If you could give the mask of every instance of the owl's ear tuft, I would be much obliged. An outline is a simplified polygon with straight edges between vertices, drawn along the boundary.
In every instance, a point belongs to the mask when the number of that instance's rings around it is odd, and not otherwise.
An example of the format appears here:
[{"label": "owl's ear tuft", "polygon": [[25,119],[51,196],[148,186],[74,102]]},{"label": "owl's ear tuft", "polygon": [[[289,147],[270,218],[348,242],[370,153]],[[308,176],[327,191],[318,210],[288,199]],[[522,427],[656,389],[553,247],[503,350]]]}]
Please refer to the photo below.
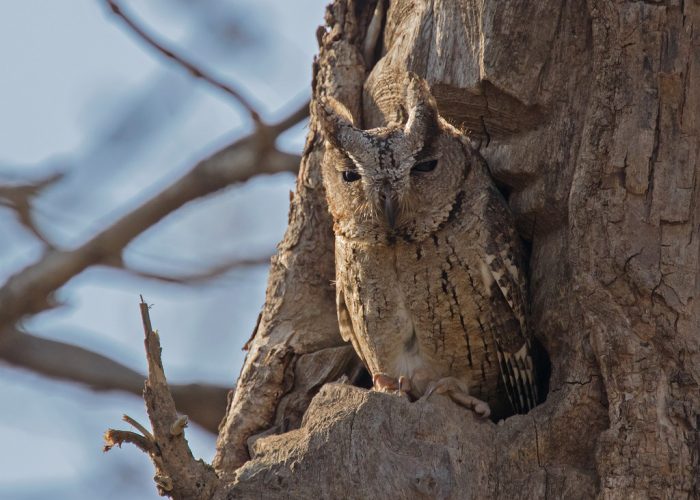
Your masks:
[{"label": "owl's ear tuft", "polygon": [[406,136],[414,138],[419,142],[426,144],[438,133],[438,113],[436,101],[432,95],[428,84],[424,79],[413,73],[408,73],[407,77],[406,104],[408,111],[408,116],[404,129]]},{"label": "owl's ear tuft", "polygon": [[326,96],[322,96],[316,102],[316,113],[325,139],[329,141],[333,146],[342,150],[347,150],[352,138],[358,135],[359,131],[354,127],[353,118],[350,112],[343,104],[332,97]]}]

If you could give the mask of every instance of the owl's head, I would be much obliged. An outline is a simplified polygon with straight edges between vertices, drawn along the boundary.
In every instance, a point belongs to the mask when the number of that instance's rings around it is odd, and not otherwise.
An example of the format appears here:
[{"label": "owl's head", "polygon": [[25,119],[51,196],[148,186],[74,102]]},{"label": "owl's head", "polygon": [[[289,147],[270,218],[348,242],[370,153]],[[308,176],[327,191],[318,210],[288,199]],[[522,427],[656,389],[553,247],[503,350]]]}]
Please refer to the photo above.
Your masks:
[{"label": "owl's head", "polygon": [[336,233],[349,238],[380,242],[392,241],[401,238],[410,241],[420,241],[436,231],[447,220],[462,201],[464,184],[472,162],[473,151],[465,137],[439,117],[436,104],[425,81],[414,75],[408,75],[407,80],[404,112],[397,113],[403,118],[384,127],[367,130],[356,128],[351,115],[342,104],[332,98],[320,98],[316,110],[326,142],[326,151],[323,163],[323,174],[330,210],[334,220]]}]

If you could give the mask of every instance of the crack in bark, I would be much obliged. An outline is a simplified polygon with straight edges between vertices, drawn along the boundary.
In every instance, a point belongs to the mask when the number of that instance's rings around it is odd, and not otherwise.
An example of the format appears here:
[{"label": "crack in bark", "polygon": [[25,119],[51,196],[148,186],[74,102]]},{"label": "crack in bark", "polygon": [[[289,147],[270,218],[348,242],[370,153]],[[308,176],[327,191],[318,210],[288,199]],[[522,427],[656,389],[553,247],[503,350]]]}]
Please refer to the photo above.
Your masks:
[{"label": "crack in bark", "polygon": [[544,484],[545,491],[544,498],[545,500],[548,498],[549,484],[549,472],[546,465],[543,464],[542,461],[540,450],[539,431],[538,433],[537,421],[533,414],[531,415],[535,436],[535,448],[537,460],[537,464],[539,468],[543,470],[545,474],[545,486]]},{"label": "crack in bark", "polygon": [[657,161],[660,144],[660,138],[661,128],[660,124],[661,118],[661,96],[657,94],[657,102],[656,119],[652,151],[649,160],[647,183],[647,191],[645,200],[646,204],[646,219],[648,223],[650,220],[653,206],[654,184],[654,178],[655,166]]}]

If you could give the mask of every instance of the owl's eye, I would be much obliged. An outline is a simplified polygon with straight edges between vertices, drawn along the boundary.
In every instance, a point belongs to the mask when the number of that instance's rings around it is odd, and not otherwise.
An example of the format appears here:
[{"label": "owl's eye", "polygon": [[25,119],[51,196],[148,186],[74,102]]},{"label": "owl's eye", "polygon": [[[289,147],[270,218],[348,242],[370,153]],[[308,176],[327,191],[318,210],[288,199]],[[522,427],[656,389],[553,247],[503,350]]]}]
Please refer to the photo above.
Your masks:
[{"label": "owl's eye", "polygon": [[346,170],[342,172],[342,177],[344,181],[350,183],[350,182],[354,182],[360,179],[361,178],[360,174],[353,170]]},{"label": "owl's eye", "polygon": [[417,163],[412,167],[411,172],[414,173],[424,173],[433,171],[437,167],[438,160],[430,160],[426,161]]}]

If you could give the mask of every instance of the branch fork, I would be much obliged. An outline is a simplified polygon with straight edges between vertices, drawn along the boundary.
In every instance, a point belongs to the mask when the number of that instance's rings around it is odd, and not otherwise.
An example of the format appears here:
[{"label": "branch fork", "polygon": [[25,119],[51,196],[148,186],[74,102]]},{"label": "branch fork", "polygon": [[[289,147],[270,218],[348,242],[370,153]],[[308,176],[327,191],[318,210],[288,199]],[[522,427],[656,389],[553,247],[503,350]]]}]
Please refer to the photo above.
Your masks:
[{"label": "branch fork", "polygon": [[115,445],[121,447],[122,443],[131,443],[149,455],[156,469],[154,480],[161,495],[176,498],[211,498],[219,485],[219,479],[212,467],[201,460],[195,460],[186,440],[184,431],[188,423],[187,416],[177,414],[175,404],[166,379],[162,363],[159,334],[152,327],[149,311],[149,306],[141,296],[140,308],[145,338],[144,342],[148,364],[148,377],[146,381],[143,395],[152,429],[151,431],[130,416],[124,415],[123,420],[133,426],[138,432],[109,429],[104,434],[104,451],[110,451]]}]

